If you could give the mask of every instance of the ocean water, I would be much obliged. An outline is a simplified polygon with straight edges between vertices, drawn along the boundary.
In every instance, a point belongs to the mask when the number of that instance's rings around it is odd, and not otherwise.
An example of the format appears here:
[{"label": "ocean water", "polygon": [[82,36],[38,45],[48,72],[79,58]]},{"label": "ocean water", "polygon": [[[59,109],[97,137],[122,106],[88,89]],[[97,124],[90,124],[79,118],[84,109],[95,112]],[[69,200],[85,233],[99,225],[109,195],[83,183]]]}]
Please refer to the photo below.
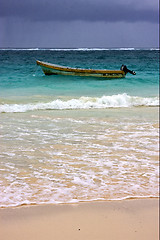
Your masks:
[{"label": "ocean water", "polygon": [[[159,166],[158,157],[158,131],[159,83],[159,49],[153,49],[22,49],[0,49],[0,56],[0,174],[0,207],[20,206],[26,204],[69,203],[73,202],[103,200],[118,200],[130,198],[158,197],[158,189]],[[136,71],[136,76],[127,74],[125,79],[106,80],[87,77],[69,76],[45,76],[40,68],[36,64],[36,60],[40,60],[71,67],[105,69],[119,69],[123,63],[130,69]]]}]

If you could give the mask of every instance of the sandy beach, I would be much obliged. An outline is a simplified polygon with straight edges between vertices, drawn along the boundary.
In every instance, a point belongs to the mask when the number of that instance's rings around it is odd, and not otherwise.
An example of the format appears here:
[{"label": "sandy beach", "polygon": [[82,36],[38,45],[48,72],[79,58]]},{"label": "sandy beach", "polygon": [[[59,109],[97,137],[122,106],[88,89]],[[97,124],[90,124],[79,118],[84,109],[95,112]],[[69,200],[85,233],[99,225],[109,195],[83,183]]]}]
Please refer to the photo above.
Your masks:
[{"label": "sandy beach", "polygon": [[0,209],[0,231],[2,240],[29,240],[36,240],[46,239],[44,240],[56,239],[60,240],[67,239],[71,240],[80,239],[95,240],[117,239],[130,240],[134,239],[147,240],[157,240],[159,235],[158,222],[159,203],[158,199],[141,199],[137,200],[129,200],[117,201],[99,202],[72,204],[52,205],[30,206],[26,206],[14,208],[8,208]]}]

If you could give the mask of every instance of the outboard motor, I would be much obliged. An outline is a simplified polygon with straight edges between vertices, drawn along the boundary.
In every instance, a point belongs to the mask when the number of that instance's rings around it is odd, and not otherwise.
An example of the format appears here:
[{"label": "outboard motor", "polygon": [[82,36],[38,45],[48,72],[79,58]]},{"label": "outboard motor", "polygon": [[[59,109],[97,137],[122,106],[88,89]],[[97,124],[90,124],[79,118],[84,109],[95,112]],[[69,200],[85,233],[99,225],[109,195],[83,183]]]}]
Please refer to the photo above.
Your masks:
[{"label": "outboard motor", "polygon": [[126,66],[127,65],[122,65],[121,68],[121,70],[125,72],[125,74],[129,73],[133,75],[136,75],[136,72],[134,71],[129,70]]}]

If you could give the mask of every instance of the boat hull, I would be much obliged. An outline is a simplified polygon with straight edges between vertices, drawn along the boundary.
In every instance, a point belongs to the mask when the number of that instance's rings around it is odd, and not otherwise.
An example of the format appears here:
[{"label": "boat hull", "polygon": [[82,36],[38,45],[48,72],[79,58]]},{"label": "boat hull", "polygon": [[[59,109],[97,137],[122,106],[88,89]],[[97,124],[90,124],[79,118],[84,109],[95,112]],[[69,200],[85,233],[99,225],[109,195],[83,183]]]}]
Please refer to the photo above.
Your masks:
[{"label": "boat hull", "polygon": [[126,74],[124,71],[120,70],[102,70],[86,69],[74,68],[66,67],[58,65],[52,64],[46,62],[38,61],[37,59],[37,65],[41,66],[42,69],[45,75],[54,75],[79,76],[93,77],[102,78],[110,78],[108,79],[115,78],[124,78]]}]

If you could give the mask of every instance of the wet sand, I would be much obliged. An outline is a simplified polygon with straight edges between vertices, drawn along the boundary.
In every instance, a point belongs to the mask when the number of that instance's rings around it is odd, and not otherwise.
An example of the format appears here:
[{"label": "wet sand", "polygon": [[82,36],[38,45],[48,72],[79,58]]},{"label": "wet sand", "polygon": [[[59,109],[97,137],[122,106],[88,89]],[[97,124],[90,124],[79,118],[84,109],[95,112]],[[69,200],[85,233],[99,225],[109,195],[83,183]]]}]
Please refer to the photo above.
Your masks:
[{"label": "wet sand", "polygon": [[159,199],[140,199],[138,200],[108,201],[109,202],[97,202],[73,204],[52,205],[30,206],[26,206],[14,208],[8,208],[0,209],[0,235],[2,240],[45,240],[67,240],[76,240],[80,239],[87,240],[107,240],[105,239],[114,240],[139,240],[159,240]]}]

